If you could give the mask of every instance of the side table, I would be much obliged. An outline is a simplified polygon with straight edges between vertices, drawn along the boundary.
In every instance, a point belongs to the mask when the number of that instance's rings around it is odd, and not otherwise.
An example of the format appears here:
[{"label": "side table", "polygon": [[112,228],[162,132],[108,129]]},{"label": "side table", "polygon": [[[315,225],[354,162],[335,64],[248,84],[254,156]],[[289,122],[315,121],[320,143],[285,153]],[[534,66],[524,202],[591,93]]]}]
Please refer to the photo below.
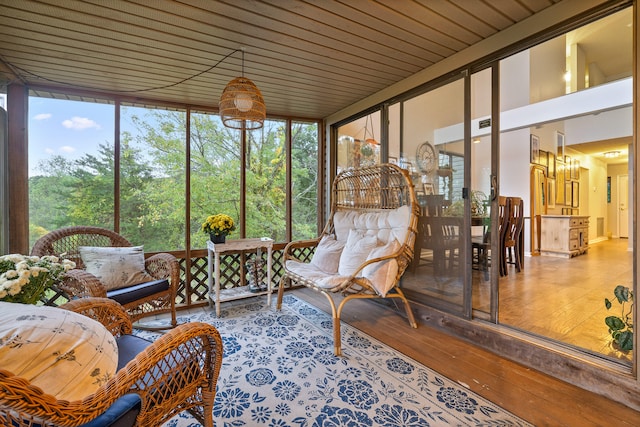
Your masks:
[{"label": "side table", "polygon": [[[272,283],[272,255],[273,239],[262,237],[264,238],[255,238],[228,240],[224,243],[220,244],[207,241],[208,257],[208,277],[209,295],[210,303],[215,306],[216,316],[220,316],[220,302],[245,298],[254,296],[267,294],[267,301],[269,306],[271,305]],[[248,286],[244,286],[220,290],[220,255],[226,252],[252,250],[259,250],[262,248],[267,248],[267,291],[254,293],[249,291]],[[212,290],[216,291],[212,295]]]}]

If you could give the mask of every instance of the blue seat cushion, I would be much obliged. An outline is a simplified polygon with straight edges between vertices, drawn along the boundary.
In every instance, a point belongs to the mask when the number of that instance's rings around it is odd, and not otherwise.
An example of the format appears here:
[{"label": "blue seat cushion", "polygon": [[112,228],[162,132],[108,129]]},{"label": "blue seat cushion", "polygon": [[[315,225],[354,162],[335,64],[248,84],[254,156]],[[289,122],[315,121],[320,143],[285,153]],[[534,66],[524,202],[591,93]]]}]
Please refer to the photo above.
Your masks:
[{"label": "blue seat cushion", "polygon": [[[82,425],[82,427],[118,427],[133,426],[141,408],[141,399],[137,394],[132,393],[123,396],[117,400],[101,415],[88,423]],[[151,344],[151,342],[142,338],[132,335],[123,335],[116,338],[118,350],[118,359],[117,370],[121,369],[139,353]]]},{"label": "blue seat cushion", "polygon": [[89,422],[82,425],[81,427],[130,427],[134,425],[141,408],[141,399],[136,393],[131,393],[123,396],[114,402],[103,414]]},{"label": "blue seat cushion", "polygon": [[168,279],[160,279],[123,288],[111,290],[107,292],[107,297],[114,300],[123,305],[145,298],[156,293],[165,292],[169,289],[169,283]]},{"label": "blue seat cushion", "polygon": [[134,335],[123,335],[116,338],[116,341],[118,349],[118,357],[117,370],[116,372],[123,368],[127,363],[136,357],[141,352],[151,344],[151,342],[147,340]]}]

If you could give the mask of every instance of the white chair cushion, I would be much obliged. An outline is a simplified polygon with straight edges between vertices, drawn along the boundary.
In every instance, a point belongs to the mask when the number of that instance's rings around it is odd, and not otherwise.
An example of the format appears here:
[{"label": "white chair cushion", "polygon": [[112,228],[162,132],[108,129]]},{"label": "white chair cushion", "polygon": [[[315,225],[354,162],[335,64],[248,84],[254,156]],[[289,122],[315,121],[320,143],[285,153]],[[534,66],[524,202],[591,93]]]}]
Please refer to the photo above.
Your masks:
[{"label": "white chair cushion", "polygon": [[311,264],[293,260],[286,260],[286,269],[290,272],[295,274],[305,279],[313,282],[319,288],[330,289],[341,284],[350,277],[348,276],[342,276],[338,274],[329,274],[315,266]]},{"label": "white chair cushion", "polygon": [[[398,264],[396,258],[370,264],[363,269],[363,277],[368,278],[380,296],[384,296],[392,289],[395,284],[396,276],[398,272]],[[379,258],[391,255],[398,251],[401,247],[400,243],[395,239],[385,245],[374,248],[367,257],[367,261],[372,259]]]},{"label": "white chair cushion", "polygon": [[337,273],[341,254],[345,245],[345,242],[336,240],[334,236],[324,235],[317,246],[310,263],[326,273],[333,274]]},{"label": "white chair cushion", "polygon": [[121,247],[98,247],[80,246],[79,251],[83,262],[85,266],[86,271],[96,276],[107,290],[113,290],[155,280],[145,270],[143,246]]},{"label": "white chair cushion", "polygon": [[342,210],[335,212],[333,220],[336,239],[340,241],[347,241],[350,229],[355,229],[368,234],[375,234],[379,241],[385,244],[396,238],[400,242],[406,241],[411,214],[410,207],[405,205],[395,209],[390,209],[364,212],[352,210]]},{"label": "white chair cushion", "polygon": [[113,336],[102,324],[88,317],[63,309],[52,307],[0,302],[0,366],[27,380],[58,399],[72,401],[81,399],[93,393],[114,375],[117,369],[118,353],[116,342]]},{"label": "white chair cushion", "polygon": [[338,274],[342,276],[348,276],[353,275],[364,262],[371,251],[378,245],[378,241],[376,235],[368,235],[358,230],[353,229],[349,231],[347,240],[339,260]]}]

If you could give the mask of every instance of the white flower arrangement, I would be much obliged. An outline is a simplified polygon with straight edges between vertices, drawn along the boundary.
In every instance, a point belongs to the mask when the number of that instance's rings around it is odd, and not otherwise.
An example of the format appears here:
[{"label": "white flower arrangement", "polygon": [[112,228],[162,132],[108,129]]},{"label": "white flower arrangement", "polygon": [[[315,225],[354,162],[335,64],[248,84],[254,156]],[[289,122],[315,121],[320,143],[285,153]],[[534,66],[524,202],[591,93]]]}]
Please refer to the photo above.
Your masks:
[{"label": "white flower arrangement", "polygon": [[65,273],[75,267],[75,263],[67,259],[60,260],[57,256],[27,256],[19,254],[8,254],[0,257],[0,301],[32,304],[36,304],[53,283],[61,280]]}]

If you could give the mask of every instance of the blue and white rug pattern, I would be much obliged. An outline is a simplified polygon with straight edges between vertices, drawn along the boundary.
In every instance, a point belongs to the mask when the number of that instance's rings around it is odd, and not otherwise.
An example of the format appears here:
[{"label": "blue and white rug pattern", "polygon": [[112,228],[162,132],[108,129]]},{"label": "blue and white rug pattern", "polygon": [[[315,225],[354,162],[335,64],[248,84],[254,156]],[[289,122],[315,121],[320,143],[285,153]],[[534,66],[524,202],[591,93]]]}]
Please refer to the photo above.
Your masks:
[{"label": "blue and white rug pattern", "polygon": [[[223,364],[218,382],[213,415],[216,427],[262,426],[273,427],[358,427],[362,426],[417,427],[452,425],[459,426],[530,426],[526,422],[445,377],[390,348],[371,337],[343,323],[342,327],[343,357],[336,357],[333,352],[332,320],[330,315],[291,295],[285,295],[281,312],[266,306],[266,299],[258,297],[240,302],[225,303],[219,319],[211,311],[179,317],[179,322],[198,321],[212,324],[221,332],[224,345]],[[166,427],[182,427],[198,425],[188,413],[182,413],[165,424]],[[139,334],[152,338],[148,331]]]}]

